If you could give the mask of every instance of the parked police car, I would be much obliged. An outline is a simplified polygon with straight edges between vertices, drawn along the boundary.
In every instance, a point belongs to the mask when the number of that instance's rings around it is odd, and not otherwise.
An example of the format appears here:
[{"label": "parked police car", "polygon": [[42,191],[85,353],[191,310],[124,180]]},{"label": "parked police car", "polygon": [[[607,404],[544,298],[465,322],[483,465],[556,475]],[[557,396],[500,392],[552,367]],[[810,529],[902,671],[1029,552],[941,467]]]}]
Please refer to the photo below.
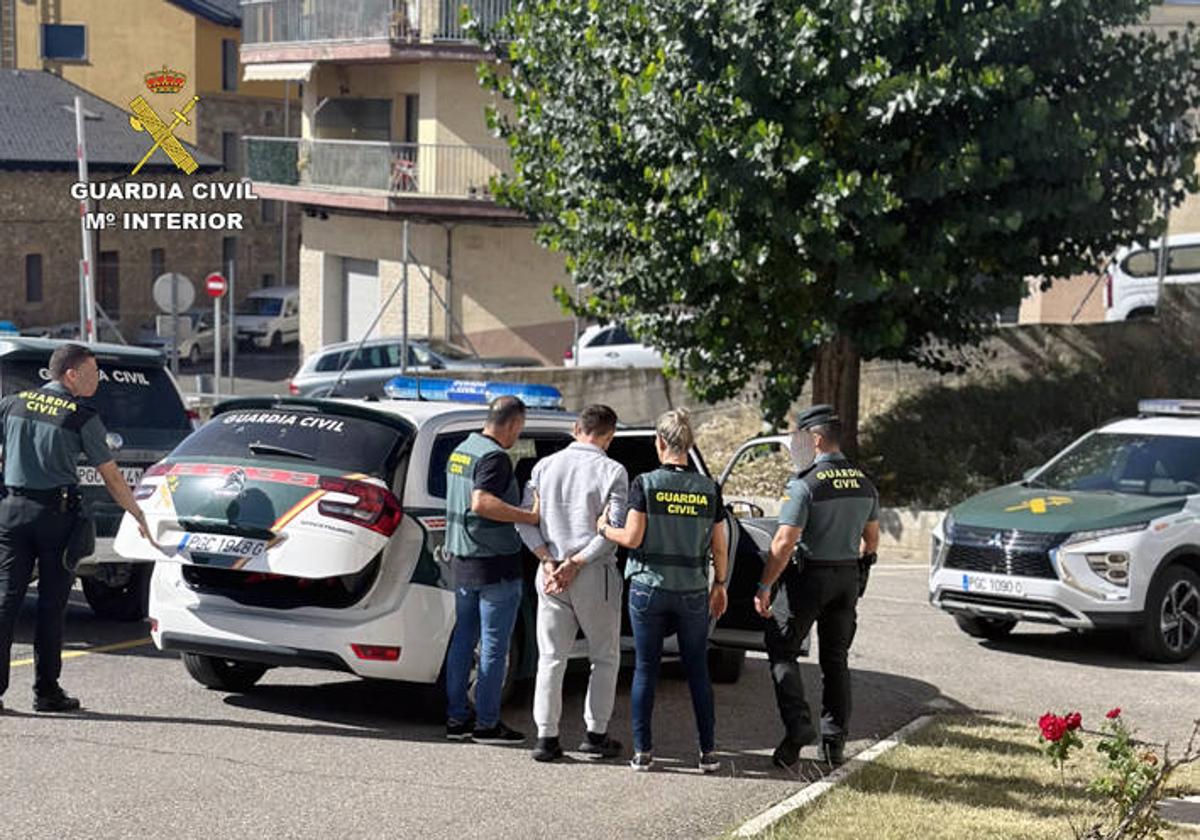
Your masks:
[{"label": "parked police car", "polygon": [[[100,369],[100,387],[90,403],[95,406],[109,433],[107,441],[122,475],[132,488],[140,480],[144,470],[161,459],[193,430],[193,422],[186,409],[180,391],[165,366],[165,359],[159,351],[103,343],[91,345]],[[120,620],[137,620],[145,617],[151,566],[123,561],[111,548],[123,511],[110,497],[96,468],[81,464],[77,470],[83,500],[90,508],[97,538],[95,553],[81,560],[78,569],[85,598],[99,617]],[[53,351],[65,342],[40,338],[0,336],[0,395],[43,386],[49,381],[48,362]]]},{"label": "parked police car", "polygon": [[1200,401],[1149,400],[1139,403],[1140,417],[1113,422],[1084,436],[1024,480],[977,495],[950,509],[934,534],[929,596],[933,605],[954,615],[961,628],[972,636],[995,639],[1010,633],[1019,621],[1051,623],[1071,628],[1128,628],[1141,655],[1155,661],[1183,661],[1200,646]]},{"label": "parked police car", "polygon": [[[157,561],[149,595],[153,639],[160,649],[181,651],[187,672],[207,687],[244,691],[271,666],[299,666],[347,671],[366,677],[436,684],[455,620],[451,577],[444,549],[446,464],[449,454],[485,420],[487,400],[501,393],[517,393],[530,407],[523,436],[510,452],[518,479],[523,485],[537,460],[569,444],[574,416],[547,407],[561,402],[556,392],[543,386],[406,380],[399,383],[401,400],[363,401],[298,398],[242,398],[221,403],[210,420],[144,475],[135,494],[166,557],[140,538],[131,519],[124,520],[115,547],[125,558]],[[761,646],[762,630],[752,600],[774,524],[759,522],[732,527],[729,609],[712,634],[713,679],[737,680],[747,647]],[[657,466],[652,430],[620,430],[608,452],[634,476]],[[512,641],[509,675],[516,680],[536,671],[535,598],[526,597]],[[529,554],[526,579],[532,595],[533,559]],[[698,452],[692,453],[694,467],[708,473]]]}]

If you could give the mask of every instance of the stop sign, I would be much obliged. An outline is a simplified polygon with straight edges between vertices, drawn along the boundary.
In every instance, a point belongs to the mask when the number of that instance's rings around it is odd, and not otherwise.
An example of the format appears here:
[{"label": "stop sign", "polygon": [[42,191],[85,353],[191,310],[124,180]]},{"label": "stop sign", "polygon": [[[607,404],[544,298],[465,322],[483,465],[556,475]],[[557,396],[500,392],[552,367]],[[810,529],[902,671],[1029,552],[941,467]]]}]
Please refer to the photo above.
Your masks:
[{"label": "stop sign", "polygon": [[207,294],[211,297],[216,298],[222,297],[226,293],[228,286],[226,279],[219,273],[214,272],[208,275],[205,279],[205,286]]}]

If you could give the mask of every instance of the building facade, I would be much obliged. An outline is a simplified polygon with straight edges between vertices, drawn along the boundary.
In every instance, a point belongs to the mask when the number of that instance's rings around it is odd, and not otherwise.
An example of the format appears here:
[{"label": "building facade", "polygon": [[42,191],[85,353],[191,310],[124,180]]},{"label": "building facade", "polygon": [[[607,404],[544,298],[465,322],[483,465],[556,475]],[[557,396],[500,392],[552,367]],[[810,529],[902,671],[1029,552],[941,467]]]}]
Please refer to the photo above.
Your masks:
[{"label": "building facade", "polygon": [[[260,196],[298,203],[304,210],[300,265],[302,346],[305,353],[331,342],[401,332],[406,318],[410,335],[446,338],[486,354],[527,355],[558,364],[572,339],[573,323],[553,298],[554,286],[569,283],[563,260],[536,245],[533,226],[521,215],[497,205],[489,195],[489,179],[510,170],[508,151],[485,127],[485,107],[493,102],[477,81],[476,66],[485,56],[469,41],[458,17],[459,3],[446,0],[244,0],[241,57],[247,79],[288,79],[302,90],[302,123],[299,139],[251,137],[246,140],[246,170]],[[509,0],[474,0],[465,4],[485,26],[508,10]]]}]

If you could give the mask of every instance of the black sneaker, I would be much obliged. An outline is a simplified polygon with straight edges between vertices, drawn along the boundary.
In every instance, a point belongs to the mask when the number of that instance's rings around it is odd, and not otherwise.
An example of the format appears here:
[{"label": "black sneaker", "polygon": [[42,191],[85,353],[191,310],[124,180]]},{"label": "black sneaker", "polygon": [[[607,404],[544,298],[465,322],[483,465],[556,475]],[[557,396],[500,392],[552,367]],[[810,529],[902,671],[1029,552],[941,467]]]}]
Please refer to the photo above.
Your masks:
[{"label": "black sneaker", "polygon": [[825,762],[834,767],[842,765],[845,761],[845,742],[841,739],[825,739],[822,743],[822,757]]},{"label": "black sneaker", "polygon": [[597,734],[589,731],[577,750],[586,755],[601,758],[613,758],[619,756],[623,750],[623,746],[620,741],[610,738],[607,733]]},{"label": "black sneaker", "polygon": [[710,751],[701,753],[698,760],[698,767],[704,774],[714,773],[720,770],[721,764],[715,753]]},{"label": "black sneaker", "polygon": [[538,738],[536,747],[532,754],[533,760],[540,762],[550,762],[562,758],[564,753],[559,741],[559,737],[548,737],[546,738]]},{"label": "black sneaker", "polygon": [[630,762],[630,766],[634,771],[643,772],[649,771],[652,767],[653,763],[653,758],[651,753],[645,752],[635,752]]},{"label": "black sneaker", "polygon": [[67,712],[81,709],[81,704],[78,699],[69,695],[59,688],[57,691],[49,694],[35,696],[33,707],[36,712]]},{"label": "black sneaker", "polygon": [[471,738],[474,727],[474,721],[459,722],[454,720],[448,720],[446,724],[446,739],[453,741],[463,741]]},{"label": "black sneaker", "polygon": [[502,722],[498,722],[495,726],[485,729],[475,728],[472,733],[472,738],[476,743],[491,744],[513,744],[520,743],[526,740],[526,734],[512,729]]}]

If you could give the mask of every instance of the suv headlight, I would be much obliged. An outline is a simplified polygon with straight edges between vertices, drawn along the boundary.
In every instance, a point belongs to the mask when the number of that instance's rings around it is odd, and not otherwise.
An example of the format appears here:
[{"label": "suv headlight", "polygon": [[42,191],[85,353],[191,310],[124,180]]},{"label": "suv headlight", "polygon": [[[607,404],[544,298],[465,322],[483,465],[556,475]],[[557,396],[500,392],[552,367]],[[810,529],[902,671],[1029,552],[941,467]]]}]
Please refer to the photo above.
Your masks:
[{"label": "suv headlight", "polygon": [[1111,528],[1082,531],[1078,531],[1070,534],[1063,544],[1064,547],[1112,536],[1145,530],[1150,522],[1142,522],[1129,525]]},{"label": "suv headlight", "polygon": [[936,528],[932,538],[930,563],[933,570],[939,569],[943,561],[946,548],[953,540],[954,518],[948,512],[942,521],[941,528],[942,538],[938,537]]}]

